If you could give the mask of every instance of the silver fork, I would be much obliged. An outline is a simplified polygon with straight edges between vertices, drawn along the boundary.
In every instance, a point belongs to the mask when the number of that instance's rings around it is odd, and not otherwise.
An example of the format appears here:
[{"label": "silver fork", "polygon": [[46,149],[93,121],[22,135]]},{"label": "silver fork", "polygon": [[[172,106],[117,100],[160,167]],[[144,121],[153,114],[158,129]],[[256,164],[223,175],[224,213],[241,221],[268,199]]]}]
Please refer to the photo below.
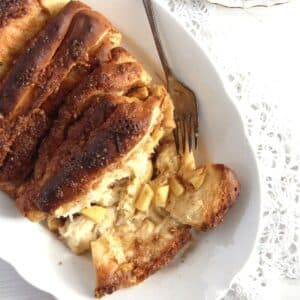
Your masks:
[{"label": "silver fork", "polygon": [[198,122],[198,105],[194,93],[175,77],[168,63],[165,53],[163,49],[158,30],[158,27],[155,18],[152,4],[152,0],[143,0],[144,5],[153,35],[156,46],[167,82],[167,88],[170,95],[173,100],[174,106],[174,116],[176,127],[173,132],[176,146],[177,153],[183,154],[185,152],[187,145],[189,151],[196,150],[198,146],[199,127]]}]

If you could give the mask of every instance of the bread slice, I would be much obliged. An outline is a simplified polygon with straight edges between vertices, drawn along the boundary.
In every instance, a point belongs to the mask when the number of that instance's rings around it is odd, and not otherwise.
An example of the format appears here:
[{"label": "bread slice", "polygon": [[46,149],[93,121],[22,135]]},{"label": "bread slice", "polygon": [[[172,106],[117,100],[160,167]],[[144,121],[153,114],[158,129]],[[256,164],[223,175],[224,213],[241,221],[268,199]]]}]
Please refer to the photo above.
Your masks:
[{"label": "bread slice", "polygon": [[97,283],[95,293],[95,297],[101,297],[107,294],[110,294],[116,290],[136,284],[142,281],[166,265],[172,260],[182,247],[186,245],[191,238],[190,227],[179,223],[170,217],[165,217],[158,223],[145,216],[136,215],[136,218],[124,224],[115,227],[107,232],[91,244],[92,255],[97,277]]},{"label": "bread slice", "polygon": [[236,200],[240,191],[240,184],[234,172],[223,164],[211,164],[196,168],[193,156],[189,155],[184,157],[176,155],[176,150],[173,142],[168,142],[158,149],[158,156],[156,162],[157,171],[159,175],[156,181],[168,181],[171,185],[177,182],[183,187],[184,192],[176,194],[176,185],[174,189],[175,193],[170,193],[167,204],[165,208],[175,220],[181,223],[190,225],[197,229],[204,231],[215,227],[222,222],[228,210]]},{"label": "bread slice", "polygon": [[[172,194],[166,209],[172,217],[183,224],[188,224],[199,230],[205,231],[215,227],[222,222],[228,210],[236,200],[240,190],[239,183],[235,174],[227,167],[222,164],[211,164],[197,170],[193,176],[199,176],[198,178],[194,177],[194,180],[199,182],[200,187],[196,188],[191,184],[182,195],[178,196]],[[204,173],[198,175],[196,172],[200,170]]]}]

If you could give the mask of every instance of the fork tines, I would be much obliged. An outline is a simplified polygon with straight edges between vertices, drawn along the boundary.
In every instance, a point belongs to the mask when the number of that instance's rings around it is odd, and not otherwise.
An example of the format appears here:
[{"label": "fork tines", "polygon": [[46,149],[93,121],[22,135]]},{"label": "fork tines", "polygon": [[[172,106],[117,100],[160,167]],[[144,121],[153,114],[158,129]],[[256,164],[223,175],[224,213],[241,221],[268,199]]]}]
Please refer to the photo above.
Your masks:
[{"label": "fork tines", "polygon": [[178,154],[182,154],[186,151],[188,150],[190,152],[197,149],[198,143],[198,122],[197,117],[192,115],[192,113],[180,115],[180,116],[175,113],[175,119],[176,127],[173,132],[175,141],[176,149]]}]

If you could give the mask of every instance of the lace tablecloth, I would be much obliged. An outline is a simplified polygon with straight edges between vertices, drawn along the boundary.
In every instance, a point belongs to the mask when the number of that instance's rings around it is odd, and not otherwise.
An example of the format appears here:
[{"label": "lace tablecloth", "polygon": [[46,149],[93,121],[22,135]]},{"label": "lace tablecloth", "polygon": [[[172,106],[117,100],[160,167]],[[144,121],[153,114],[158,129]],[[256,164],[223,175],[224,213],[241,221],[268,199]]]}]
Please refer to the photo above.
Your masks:
[{"label": "lace tablecloth", "polygon": [[299,1],[270,8],[234,9],[223,8],[198,0],[163,0],[163,2],[192,34],[194,35],[221,73],[228,90],[241,112],[251,142],[258,157],[262,183],[263,211],[258,242],[248,264],[235,278],[223,299],[279,299],[280,295],[278,291],[280,278],[300,278],[299,252],[300,208],[300,168],[300,144],[299,135],[300,123],[297,110],[300,93],[298,70],[300,70],[299,43],[295,40],[300,23],[299,19],[300,5]]},{"label": "lace tablecloth", "polygon": [[[275,6],[271,8],[229,9],[198,0],[160,0],[199,41],[222,75],[227,88],[242,114],[249,137],[258,157],[263,189],[263,213],[258,241],[254,251],[247,265],[234,279],[229,289],[225,293],[224,299],[254,300],[265,299],[280,299],[278,289],[283,278],[300,279],[299,251],[300,205],[299,167],[300,163],[299,151],[300,141],[299,137],[300,123],[297,108],[300,97],[299,77],[300,63],[300,46],[294,38],[299,38],[300,18],[299,20],[300,1],[293,1],[287,4]],[[0,262],[0,291],[1,299],[18,300],[45,300],[54,298],[32,288],[24,282],[6,265]]]}]

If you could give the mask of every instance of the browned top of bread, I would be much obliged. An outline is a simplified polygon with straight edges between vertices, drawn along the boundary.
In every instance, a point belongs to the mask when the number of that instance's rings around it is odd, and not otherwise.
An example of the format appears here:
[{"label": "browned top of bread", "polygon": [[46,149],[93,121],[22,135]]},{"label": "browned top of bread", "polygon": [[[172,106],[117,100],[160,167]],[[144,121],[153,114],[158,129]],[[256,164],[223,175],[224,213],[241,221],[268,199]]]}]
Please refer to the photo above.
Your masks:
[{"label": "browned top of bread", "polygon": [[0,78],[1,79],[9,69],[17,55],[22,51],[26,43],[42,28],[49,17],[49,13],[41,7],[39,1],[35,0],[26,0],[10,1],[4,0],[0,2]]},{"label": "browned top of bread", "polygon": [[144,280],[157,271],[168,264],[173,259],[183,246],[187,244],[191,238],[190,227],[186,225],[182,225],[167,217],[160,224],[156,224],[148,220],[134,221],[135,225],[125,225],[117,226],[113,229],[108,231],[97,240],[93,242],[91,247],[94,266],[96,270],[97,282],[95,292],[95,297],[101,297],[110,294],[119,289],[136,284]]},{"label": "browned top of bread", "polygon": [[143,103],[139,102],[128,103],[126,98],[120,103],[120,99],[116,100],[119,102],[116,106],[113,98],[104,96],[94,98],[92,104],[87,108],[78,121],[70,128],[66,139],[57,150],[55,154],[50,161],[43,161],[47,166],[43,175],[40,180],[33,180],[31,184],[22,192],[20,202],[33,202],[39,210],[50,213],[62,204],[73,200],[75,196],[80,198],[80,194],[86,193],[87,185],[101,174],[107,171],[107,167],[112,165],[116,168],[113,164],[132,149],[141,139],[149,127],[152,116],[152,112],[159,103],[156,99],[151,99]]},{"label": "browned top of bread", "polygon": [[112,59],[103,63],[88,76],[83,79],[78,86],[73,89],[68,96],[64,104],[59,111],[58,116],[53,125],[47,137],[43,142],[41,146],[39,159],[37,162],[35,170],[35,176],[39,177],[42,171],[46,161],[50,159],[52,155],[59,145],[64,141],[65,133],[70,125],[74,123],[93,99],[93,95],[122,95],[127,93],[127,91],[134,87],[147,84],[151,79],[144,70],[140,63],[136,62],[123,48],[116,47],[111,52]]},{"label": "browned top of bread", "polygon": [[[86,9],[86,6],[78,2],[70,2],[63,10],[62,12],[49,22],[43,30],[31,42],[29,46],[18,59],[7,75],[1,83],[0,88],[0,111],[5,117],[9,114],[17,113],[16,108],[26,106],[26,100],[29,101],[24,93],[28,92],[32,89],[32,85],[36,84],[41,71],[47,67],[58,49],[67,33],[74,16],[81,10]],[[70,46],[74,48],[73,45]]]},{"label": "browned top of bread", "polygon": [[30,6],[33,1],[27,0],[2,0],[0,3],[0,27],[6,26],[8,22],[12,19],[20,18],[21,17],[25,15],[28,11],[29,6]]},{"label": "browned top of bread", "polygon": [[33,38],[0,83],[0,112],[2,116],[0,120],[0,139],[2,143],[0,150],[0,186],[18,186],[31,171],[38,147],[45,136],[66,96],[80,80],[82,76],[86,76],[101,64],[102,59],[110,60],[109,54],[112,48],[120,44],[120,33],[114,29],[109,21],[100,14],[93,11],[85,5],[77,1],[72,1],[63,8],[59,14],[52,18],[39,34]]},{"label": "browned top of bread", "polygon": [[26,178],[27,175],[29,175],[32,169],[30,166],[32,162],[32,149],[36,149],[39,145],[39,141],[43,138],[47,129],[49,125],[49,121],[43,111],[35,108],[26,120],[20,127],[21,134],[17,134],[15,139],[9,150],[9,153],[6,158],[5,161],[0,170],[0,180],[7,181],[15,181],[16,178],[20,180],[20,181]]}]

